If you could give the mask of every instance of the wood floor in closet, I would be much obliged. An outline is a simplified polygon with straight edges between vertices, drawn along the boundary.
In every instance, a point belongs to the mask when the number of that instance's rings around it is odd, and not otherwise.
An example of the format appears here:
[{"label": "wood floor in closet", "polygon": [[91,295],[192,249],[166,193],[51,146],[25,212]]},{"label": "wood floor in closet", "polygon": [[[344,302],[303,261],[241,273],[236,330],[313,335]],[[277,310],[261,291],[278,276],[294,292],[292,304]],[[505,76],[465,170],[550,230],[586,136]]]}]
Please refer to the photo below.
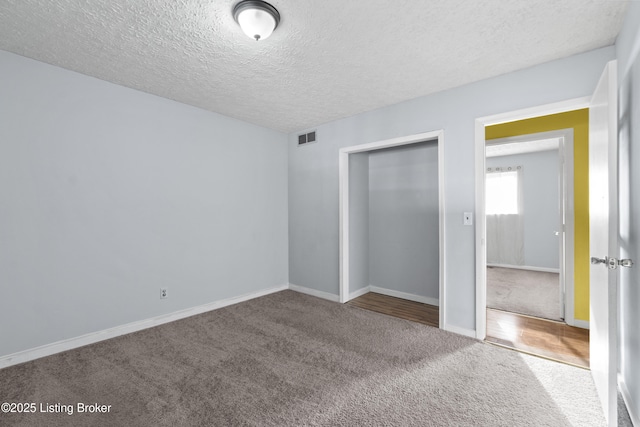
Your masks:
[{"label": "wood floor in closet", "polygon": [[439,309],[438,307],[372,292],[370,292],[350,301],[346,304],[353,306],[385,314],[392,316],[425,324],[434,327],[438,327],[439,321]]}]

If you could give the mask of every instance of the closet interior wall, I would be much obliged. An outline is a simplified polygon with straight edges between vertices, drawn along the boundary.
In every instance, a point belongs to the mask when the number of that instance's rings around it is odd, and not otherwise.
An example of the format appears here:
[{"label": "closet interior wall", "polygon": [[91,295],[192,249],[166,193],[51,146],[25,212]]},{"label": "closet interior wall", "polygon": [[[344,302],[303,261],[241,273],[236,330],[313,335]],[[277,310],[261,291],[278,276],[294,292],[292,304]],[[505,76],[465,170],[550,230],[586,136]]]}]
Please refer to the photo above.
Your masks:
[{"label": "closet interior wall", "polygon": [[350,155],[350,265],[350,290],[352,294],[369,286],[370,290],[402,295],[412,299],[437,305],[439,298],[439,217],[438,190],[438,149],[436,140]]}]

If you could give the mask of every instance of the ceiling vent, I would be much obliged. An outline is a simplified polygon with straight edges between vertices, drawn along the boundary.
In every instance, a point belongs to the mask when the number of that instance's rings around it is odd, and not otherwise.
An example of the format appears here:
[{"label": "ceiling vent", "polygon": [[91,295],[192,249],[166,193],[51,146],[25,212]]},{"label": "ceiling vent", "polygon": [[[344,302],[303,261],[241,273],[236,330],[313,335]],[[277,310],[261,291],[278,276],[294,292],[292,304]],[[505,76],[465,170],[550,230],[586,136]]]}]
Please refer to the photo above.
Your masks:
[{"label": "ceiling vent", "polygon": [[316,142],[316,131],[311,131],[311,132],[304,134],[298,135],[298,144],[299,146]]}]

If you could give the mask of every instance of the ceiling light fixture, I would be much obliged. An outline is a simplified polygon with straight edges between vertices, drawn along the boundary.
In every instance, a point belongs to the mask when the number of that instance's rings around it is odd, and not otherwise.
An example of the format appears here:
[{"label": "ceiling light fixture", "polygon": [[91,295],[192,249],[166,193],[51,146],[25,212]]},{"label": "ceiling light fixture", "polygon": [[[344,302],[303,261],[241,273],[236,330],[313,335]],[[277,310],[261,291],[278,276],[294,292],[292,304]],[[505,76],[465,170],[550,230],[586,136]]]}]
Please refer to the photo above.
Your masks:
[{"label": "ceiling light fixture", "polygon": [[273,6],[263,1],[257,0],[245,0],[236,4],[233,10],[233,14],[234,18],[246,35],[256,40],[263,40],[269,37],[278,25],[280,20],[280,14]]}]

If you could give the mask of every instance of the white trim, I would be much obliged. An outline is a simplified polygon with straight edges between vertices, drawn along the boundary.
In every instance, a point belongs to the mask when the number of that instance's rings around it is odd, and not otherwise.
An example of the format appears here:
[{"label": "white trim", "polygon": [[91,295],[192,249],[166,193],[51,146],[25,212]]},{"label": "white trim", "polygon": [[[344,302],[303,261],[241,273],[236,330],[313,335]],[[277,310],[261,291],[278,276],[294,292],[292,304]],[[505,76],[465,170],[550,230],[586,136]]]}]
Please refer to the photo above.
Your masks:
[{"label": "white trim", "polygon": [[[591,95],[587,96],[581,97],[558,102],[511,111],[483,117],[477,118],[475,122],[481,122],[484,126],[504,123],[560,113],[581,109],[588,108],[590,104]],[[482,138],[484,141],[484,134]]]},{"label": "white trim", "polygon": [[637,407],[635,402],[632,399],[627,386],[622,375],[618,375],[618,383],[622,397],[633,426],[640,426],[640,408]]},{"label": "white trim", "polygon": [[371,292],[394,297],[416,302],[422,303],[435,306],[439,306],[439,300],[435,298],[417,295],[395,290],[378,287],[374,286],[369,286],[370,292]]},{"label": "white trim", "polygon": [[340,259],[339,264],[340,284],[339,291],[339,302],[346,303],[349,299],[349,280],[350,272],[349,268],[350,264],[349,239],[350,230],[349,223],[349,162],[349,153],[340,150],[339,155],[339,231],[340,235],[339,254]]},{"label": "white trim", "polygon": [[431,140],[435,140],[441,138],[443,135],[443,130],[436,130],[402,137],[398,137],[386,140],[346,147],[340,149],[339,152],[342,153],[351,154],[370,151],[416,143]]},{"label": "white trim", "polygon": [[290,283],[288,287],[291,290],[308,295],[316,297],[335,302],[340,302],[340,299],[338,295],[332,294],[327,292],[321,291],[314,289],[293,284]]},{"label": "white trim", "polygon": [[67,339],[0,357],[0,369],[73,349],[142,330],[214,310],[277,292],[288,289],[290,285],[286,284],[238,296],[216,301],[202,305],[126,324],[103,330],[90,333],[76,337]]},{"label": "white trim", "polygon": [[476,338],[476,331],[472,329],[463,328],[456,326],[448,324],[447,323],[443,329],[447,331],[461,335],[468,336],[466,337]]},{"label": "white trim", "polygon": [[[567,132],[571,132],[573,135],[573,128],[568,128],[566,129],[562,129],[543,132],[513,136],[509,137],[499,138],[492,139],[486,142],[487,146],[491,146],[518,143],[525,143],[543,140],[556,139],[562,138],[567,136]],[[555,149],[559,149],[559,147],[555,147]]]},{"label": "white trim", "polygon": [[486,336],[486,241],[485,186],[484,179],[486,171],[485,140],[485,122],[480,119],[475,119],[475,208],[475,231],[476,285],[476,313],[475,336],[477,339],[484,340]]},{"label": "white trim", "polygon": [[572,317],[571,321],[565,319],[565,323],[566,323],[570,326],[576,327],[584,329],[590,329],[590,325],[589,321],[580,320],[573,318]]},{"label": "white trim", "polygon": [[560,269],[558,268],[537,267],[533,266],[514,265],[500,264],[494,264],[488,263],[486,267],[493,267],[525,270],[555,273],[560,273]]},{"label": "white trim", "polygon": [[340,284],[339,301],[344,303],[350,300],[349,285],[349,183],[349,155],[357,153],[433,140],[437,140],[438,150],[439,210],[439,307],[439,323],[441,327],[445,324],[446,312],[445,292],[446,288],[445,279],[445,222],[444,169],[445,165],[444,152],[444,130],[433,131],[417,134],[343,148],[339,150],[339,193],[340,249]]},{"label": "white trim", "polygon": [[440,259],[439,266],[439,297],[437,303],[432,305],[439,305],[439,326],[441,327],[446,324],[446,262],[446,238],[445,233],[446,229],[445,200],[445,157],[444,132],[442,129],[438,135],[438,171],[439,193],[439,255]]},{"label": "white trim", "polygon": [[371,286],[366,286],[362,288],[352,292],[350,292],[349,296],[349,300],[351,300],[359,297],[365,294],[370,292],[370,290]]},{"label": "white trim", "polygon": [[564,230],[564,271],[561,271],[564,288],[564,311],[563,315],[565,322],[569,321],[574,322],[575,306],[574,297],[575,293],[575,192],[574,171],[575,147],[573,129],[564,137],[564,182],[564,197],[563,201],[565,225]]},{"label": "white trim", "polygon": [[488,158],[526,154],[557,150],[561,149],[560,143],[561,139],[560,137],[545,139],[546,138],[537,139],[537,138],[531,141],[517,139],[519,140],[508,141],[514,137],[510,137],[506,138],[498,139],[498,141],[504,141],[497,144],[492,140],[486,142],[486,157]]},{"label": "white trim", "polygon": [[[475,122],[475,189],[476,196],[475,200],[476,212],[476,242],[475,246],[476,258],[476,338],[484,340],[486,336],[486,248],[485,241],[486,237],[484,179],[486,169],[485,158],[485,127],[491,125],[570,111],[590,107],[590,97],[588,96],[559,102],[477,118]],[[570,296],[567,295],[567,302]]]}]

